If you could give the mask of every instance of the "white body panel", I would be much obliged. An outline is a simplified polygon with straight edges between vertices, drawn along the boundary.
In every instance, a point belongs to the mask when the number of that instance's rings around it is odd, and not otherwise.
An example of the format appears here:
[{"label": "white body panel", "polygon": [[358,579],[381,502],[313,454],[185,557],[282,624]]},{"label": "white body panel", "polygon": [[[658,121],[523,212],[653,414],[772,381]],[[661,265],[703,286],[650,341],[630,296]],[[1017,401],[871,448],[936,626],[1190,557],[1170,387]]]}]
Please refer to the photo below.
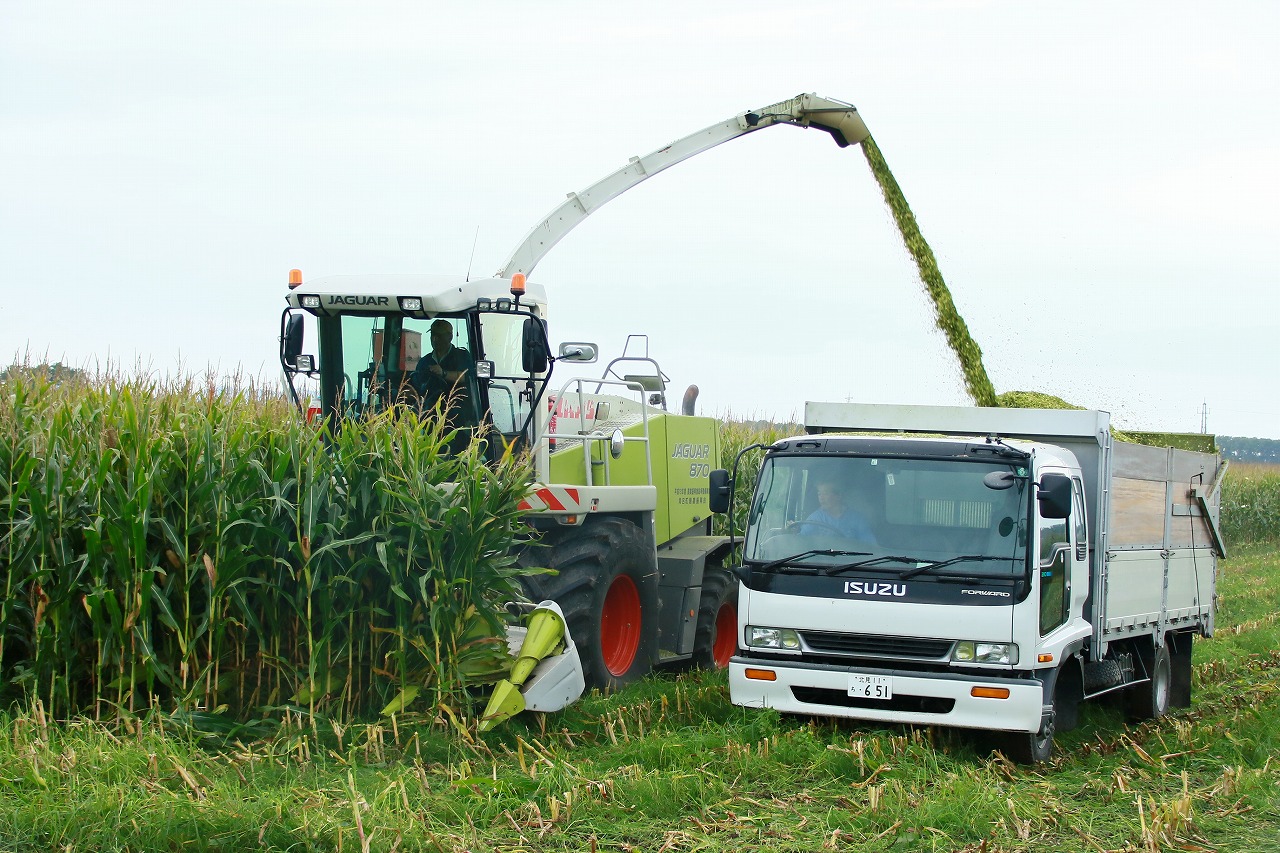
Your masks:
[{"label": "white body panel", "polygon": [[[286,298],[289,306],[300,308],[299,297],[307,294],[321,296],[321,311],[332,309],[348,312],[395,310],[397,296],[415,296],[423,299],[423,310],[429,314],[463,311],[474,307],[478,299],[510,298],[510,279],[490,278],[468,280],[460,276],[413,274],[374,274],[323,276],[307,280],[289,292]],[[541,285],[527,281],[522,304],[537,307],[536,313],[545,319],[547,302],[545,290]]]},{"label": "white body panel", "polygon": [[[1042,715],[1042,690],[1039,682],[1013,682],[1007,679],[983,679],[968,675],[926,674],[854,667],[847,668],[772,662],[765,664],[735,656],[728,665],[732,703],[748,707],[770,708],[798,714],[821,714],[875,721],[923,725],[942,725],[963,728],[1033,732],[1039,727]],[[946,712],[930,713],[876,707],[873,703],[854,708],[834,703],[800,701],[794,692],[795,688],[847,692],[851,675],[858,673],[883,675],[891,678],[894,697],[914,697],[954,704]],[[978,698],[971,695],[973,687],[1007,688],[1011,692],[1007,699]],[[766,669],[776,674],[776,680],[768,681],[746,678],[747,669]]]},{"label": "white body panel", "polygon": [[752,625],[802,627],[806,630],[936,639],[950,640],[962,639],[992,642],[1010,642],[1013,638],[1013,606],[958,607],[941,604],[894,602],[861,598],[851,599],[821,598],[743,590],[740,594],[738,611],[740,626]]}]

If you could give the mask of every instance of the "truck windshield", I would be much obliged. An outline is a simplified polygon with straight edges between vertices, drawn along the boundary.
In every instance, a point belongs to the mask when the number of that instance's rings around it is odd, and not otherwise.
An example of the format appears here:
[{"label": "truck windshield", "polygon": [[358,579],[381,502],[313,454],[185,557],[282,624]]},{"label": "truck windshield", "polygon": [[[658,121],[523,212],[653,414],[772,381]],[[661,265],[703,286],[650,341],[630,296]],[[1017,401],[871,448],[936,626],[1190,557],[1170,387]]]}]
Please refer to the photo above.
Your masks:
[{"label": "truck windshield", "polygon": [[[951,575],[1020,576],[1025,572],[1028,508],[1026,466],[985,460],[781,455],[767,458],[762,466],[744,540],[745,560],[775,569],[834,571],[854,569],[927,578]],[[1014,474],[1015,485],[1002,490],[988,488],[982,478],[996,470]]]}]

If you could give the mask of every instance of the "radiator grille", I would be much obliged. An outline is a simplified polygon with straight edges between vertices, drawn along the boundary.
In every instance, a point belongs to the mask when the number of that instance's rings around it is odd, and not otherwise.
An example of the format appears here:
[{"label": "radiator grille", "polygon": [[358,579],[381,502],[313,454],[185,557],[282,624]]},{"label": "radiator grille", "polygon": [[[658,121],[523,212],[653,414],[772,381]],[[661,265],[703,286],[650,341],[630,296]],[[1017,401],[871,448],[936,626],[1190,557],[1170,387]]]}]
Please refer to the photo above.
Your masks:
[{"label": "radiator grille", "polygon": [[941,660],[949,657],[953,642],[946,640],[877,636],[827,632],[801,632],[802,639],[811,649],[817,652],[855,656],[867,656],[881,658],[895,658],[919,660]]}]

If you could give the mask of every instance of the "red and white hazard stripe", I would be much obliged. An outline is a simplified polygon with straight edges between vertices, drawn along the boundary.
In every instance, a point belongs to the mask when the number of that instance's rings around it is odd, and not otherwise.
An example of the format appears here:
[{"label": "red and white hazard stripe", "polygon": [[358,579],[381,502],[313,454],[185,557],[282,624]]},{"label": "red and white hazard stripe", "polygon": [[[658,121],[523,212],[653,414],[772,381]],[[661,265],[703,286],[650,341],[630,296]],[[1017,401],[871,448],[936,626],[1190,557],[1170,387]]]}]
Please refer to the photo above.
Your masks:
[{"label": "red and white hazard stripe", "polygon": [[567,512],[578,512],[582,511],[579,498],[579,490],[575,488],[552,486],[539,486],[534,492],[519,503],[517,508],[523,511],[539,512],[544,511]]}]

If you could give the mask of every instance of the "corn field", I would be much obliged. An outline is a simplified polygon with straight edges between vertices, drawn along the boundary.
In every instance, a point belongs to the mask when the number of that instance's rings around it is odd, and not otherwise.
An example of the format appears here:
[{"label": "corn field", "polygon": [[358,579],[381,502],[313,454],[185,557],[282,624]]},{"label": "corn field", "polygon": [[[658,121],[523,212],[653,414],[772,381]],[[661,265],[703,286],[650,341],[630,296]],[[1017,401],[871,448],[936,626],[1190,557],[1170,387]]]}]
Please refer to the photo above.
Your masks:
[{"label": "corn field", "polygon": [[1280,542],[1280,466],[1260,464],[1232,463],[1224,482],[1221,502],[1223,535],[1229,549],[1234,544]]},{"label": "corn field", "polygon": [[417,708],[467,713],[468,687],[495,677],[506,666],[503,605],[516,591],[514,544],[522,528],[514,508],[528,486],[527,462],[511,454],[486,466],[479,444],[454,457],[445,454],[451,434],[436,420],[384,417],[346,428],[335,436],[302,422],[286,403],[247,390],[119,378],[93,385],[19,374],[0,385],[0,704],[39,702],[50,713],[112,718],[150,708],[235,722],[285,708],[346,718],[419,693]]}]

